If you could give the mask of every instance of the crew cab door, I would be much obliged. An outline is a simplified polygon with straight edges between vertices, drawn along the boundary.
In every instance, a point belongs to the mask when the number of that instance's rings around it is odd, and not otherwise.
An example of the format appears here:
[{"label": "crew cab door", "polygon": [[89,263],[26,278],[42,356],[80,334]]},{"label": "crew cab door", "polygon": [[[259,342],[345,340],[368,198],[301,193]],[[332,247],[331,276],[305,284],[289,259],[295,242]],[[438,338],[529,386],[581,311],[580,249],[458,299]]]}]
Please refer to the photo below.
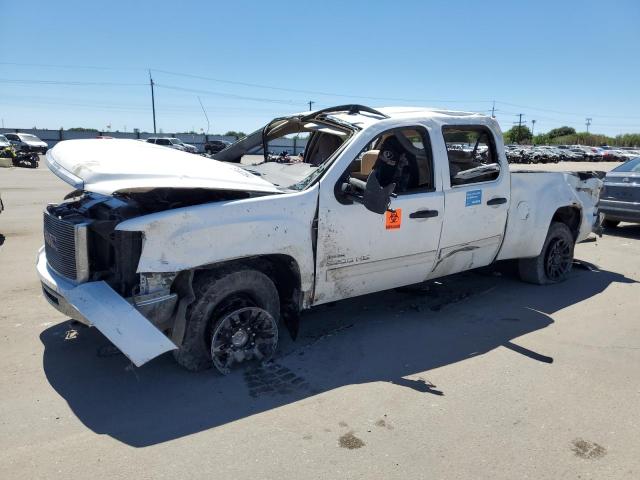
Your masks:
[{"label": "crew cab door", "polygon": [[[427,127],[412,125],[393,129],[379,128],[355,142],[340,158],[341,171],[324,177],[320,185],[317,232],[316,275],[314,305],[418,282],[425,280],[434,266],[444,214],[444,198],[441,184],[434,173],[432,149]],[[390,135],[398,138],[413,168],[402,170],[409,180],[396,187],[397,197],[391,200],[392,213],[376,214],[366,209],[362,204],[350,201],[341,192],[341,186],[349,176],[365,181],[379,161],[379,149]]]},{"label": "crew cab door", "polygon": [[443,157],[437,160],[448,166],[448,174],[444,176],[444,191],[446,208],[438,258],[431,277],[438,277],[487,265],[495,259],[501,244],[505,230],[510,197],[510,174],[506,157],[502,149],[497,148],[499,141],[490,127],[481,125],[451,125],[442,127],[442,132],[437,138],[441,148],[437,148],[435,154]]}]

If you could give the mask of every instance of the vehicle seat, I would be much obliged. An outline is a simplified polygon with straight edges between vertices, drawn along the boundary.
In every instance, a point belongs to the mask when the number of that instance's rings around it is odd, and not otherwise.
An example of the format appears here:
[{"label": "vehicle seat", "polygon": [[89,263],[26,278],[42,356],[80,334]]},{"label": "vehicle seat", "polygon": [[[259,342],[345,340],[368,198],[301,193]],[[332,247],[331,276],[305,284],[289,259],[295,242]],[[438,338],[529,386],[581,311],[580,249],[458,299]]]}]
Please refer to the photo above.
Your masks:
[{"label": "vehicle seat", "polygon": [[371,172],[372,171],[379,154],[379,150],[370,150],[362,154],[360,168],[360,175],[363,175],[365,178],[368,177]]},{"label": "vehicle seat", "polygon": [[323,134],[318,140],[315,150],[304,162],[317,166],[321,164],[329,158],[339,148],[342,143],[342,139],[340,137],[328,134]]}]

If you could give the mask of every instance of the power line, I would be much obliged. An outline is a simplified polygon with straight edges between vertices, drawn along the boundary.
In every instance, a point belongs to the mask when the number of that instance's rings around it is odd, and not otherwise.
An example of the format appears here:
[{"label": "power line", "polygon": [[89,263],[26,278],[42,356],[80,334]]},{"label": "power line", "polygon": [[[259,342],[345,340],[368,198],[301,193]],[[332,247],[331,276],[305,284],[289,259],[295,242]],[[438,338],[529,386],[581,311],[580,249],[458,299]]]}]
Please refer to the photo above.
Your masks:
[{"label": "power line", "polygon": [[147,70],[140,67],[112,67],[98,66],[76,65],[59,65],[47,64],[31,63],[9,62],[0,62],[0,66],[1,65],[24,66],[25,67],[53,68],[70,69],[82,69],[105,70],[117,70],[121,71],[123,70],[138,71]]},{"label": "power line", "polygon": [[18,79],[10,79],[0,78],[0,83],[29,84],[63,85],[74,86],[138,86],[145,85],[147,84],[135,83],[102,82],[67,81],[49,80]]},{"label": "power line", "polygon": [[[495,111],[495,103],[533,110],[582,117],[589,115],[602,118],[635,119],[640,119],[640,116],[599,114],[579,112],[572,112],[531,106],[495,100],[424,99],[356,95],[340,93],[288,88],[254,83],[237,81],[159,69],[151,69],[157,72],[171,75],[241,86],[307,94],[320,95],[334,97],[388,101],[427,103],[452,103],[463,104],[492,102],[494,106],[491,110]],[[9,62],[0,62],[0,65],[7,65],[33,67],[48,68],[105,70],[121,70],[138,71],[147,70],[140,67],[122,67],[87,65],[60,65],[33,63]],[[82,86],[139,86],[147,84],[131,83],[62,81],[40,80],[22,80],[0,79],[0,83],[22,83]]]},{"label": "power line", "polygon": [[[70,106],[88,108],[109,109],[128,112],[149,112],[149,107],[146,105],[127,103],[109,103],[95,102],[90,100],[70,101],[60,101],[58,97],[26,95],[5,95],[0,92],[0,103],[5,105],[28,106],[31,102],[35,106],[48,105]],[[210,111],[228,112],[231,111],[256,113],[257,112],[263,112],[268,115],[281,113],[284,114],[292,112],[288,109],[280,109],[252,107],[222,106],[206,108]],[[177,105],[173,104],[163,105],[162,106],[163,111],[182,112],[184,113],[195,112],[201,109],[197,106],[193,107],[183,104]],[[188,95],[190,99],[193,95]]]},{"label": "power line", "polygon": [[[542,108],[522,105],[499,101],[496,101],[496,103],[507,105],[519,108],[524,108],[532,110],[562,114],[566,115],[579,116],[590,115],[586,113],[568,112]],[[591,114],[596,117],[609,118],[621,118],[636,119],[640,119],[640,116],[625,116],[609,115]]]},{"label": "power line", "polygon": [[233,85],[237,85],[255,88],[259,88],[282,91],[297,93],[318,95],[335,97],[369,99],[372,100],[397,101],[406,102],[431,103],[489,103],[491,100],[448,100],[426,99],[413,99],[389,97],[368,96],[310,90],[286,88],[269,85],[227,80],[223,79],[203,76],[170,71],[157,69],[151,69],[155,72],[184,77]]},{"label": "power line", "polygon": [[[150,69],[153,71],[170,75],[228,84],[255,88],[259,88],[297,93],[320,95],[332,97],[355,98],[374,100],[425,103],[456,103],[460,104],[477,103],[487,103],[491,100],[428,99],[414,99],[391,97],[368,96],[340,93],[288,88],[276,86],[229,80],[166,70],[160,69]],[[37,64],[10,62],[0,62],[0,64],[20,66],[29,66],[49,68],[60,68],[73,69],[77,68],[101,70],[124,70],[141,71],[146,69],[133,67],[108,67],[81,65],[63,65]]]},{"label": "power line", "polygon": [[209,95],[221,96],[221,97],[255,101],[291,105],[306,105],[308,102],[301,100],[286,100],[258,97],[253,97],[206,90],[194,89],[180,87],[154,83],[156,87],[179,91]]}]

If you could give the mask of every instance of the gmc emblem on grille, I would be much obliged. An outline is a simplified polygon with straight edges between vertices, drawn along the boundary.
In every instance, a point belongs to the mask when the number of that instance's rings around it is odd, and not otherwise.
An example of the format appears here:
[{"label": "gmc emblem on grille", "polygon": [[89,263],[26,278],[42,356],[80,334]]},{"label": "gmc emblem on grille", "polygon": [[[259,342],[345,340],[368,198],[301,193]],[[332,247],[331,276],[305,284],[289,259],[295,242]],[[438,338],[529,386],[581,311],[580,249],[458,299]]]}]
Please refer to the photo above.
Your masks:
[{"label": "gmc emblem on grille", "polygon": [[57,251],[58,251],[56,244],[57,240],[56,237],[46,230],[44,233],[44,239],[46,244],[50,247]]}]

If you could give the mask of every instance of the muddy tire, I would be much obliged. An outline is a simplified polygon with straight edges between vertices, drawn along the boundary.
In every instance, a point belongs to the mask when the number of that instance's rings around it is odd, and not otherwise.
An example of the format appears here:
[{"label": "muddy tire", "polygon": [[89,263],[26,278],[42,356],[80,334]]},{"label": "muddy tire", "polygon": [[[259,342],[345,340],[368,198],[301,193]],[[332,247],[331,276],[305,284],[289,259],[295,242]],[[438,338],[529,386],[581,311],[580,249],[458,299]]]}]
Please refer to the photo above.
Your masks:
[{"label": "muddy tire", "polygon": [[566,224],[558,222],[553,222],[550,227],[541,252],[537,257],[521,259],[519,261],[519,274],[521,279],[526,282],[541,285],[557,283],[564,281],[568,276],[571,270],[573,261],[575,241],[569,228]]},{"label": "muddy tire", "polygon": [[605,228],[615,228],[619,225],[620,221],[613,220],[609,220],[605,217],[602,222],[602,226]]},{"label": "muddy tire", "polygon": [[[179,349],[173,353],[178,364],[190,371],[198,371],[208,369],[214,366],[212,355],[212,339],[215,332],[219,330],[220,323],[236,312],[249,310],[262,311],[265,317],[271,316],[276,325],[279,323],[280,307],[278,292],[274,284],[268,276],[249,267],[234,267],[234,268],[205,271],[195,274],[193,287],[195,299],[188,309],[186,315],[186,327],[183,342]],[[275,340],[277,345],[277,327]]]}]

